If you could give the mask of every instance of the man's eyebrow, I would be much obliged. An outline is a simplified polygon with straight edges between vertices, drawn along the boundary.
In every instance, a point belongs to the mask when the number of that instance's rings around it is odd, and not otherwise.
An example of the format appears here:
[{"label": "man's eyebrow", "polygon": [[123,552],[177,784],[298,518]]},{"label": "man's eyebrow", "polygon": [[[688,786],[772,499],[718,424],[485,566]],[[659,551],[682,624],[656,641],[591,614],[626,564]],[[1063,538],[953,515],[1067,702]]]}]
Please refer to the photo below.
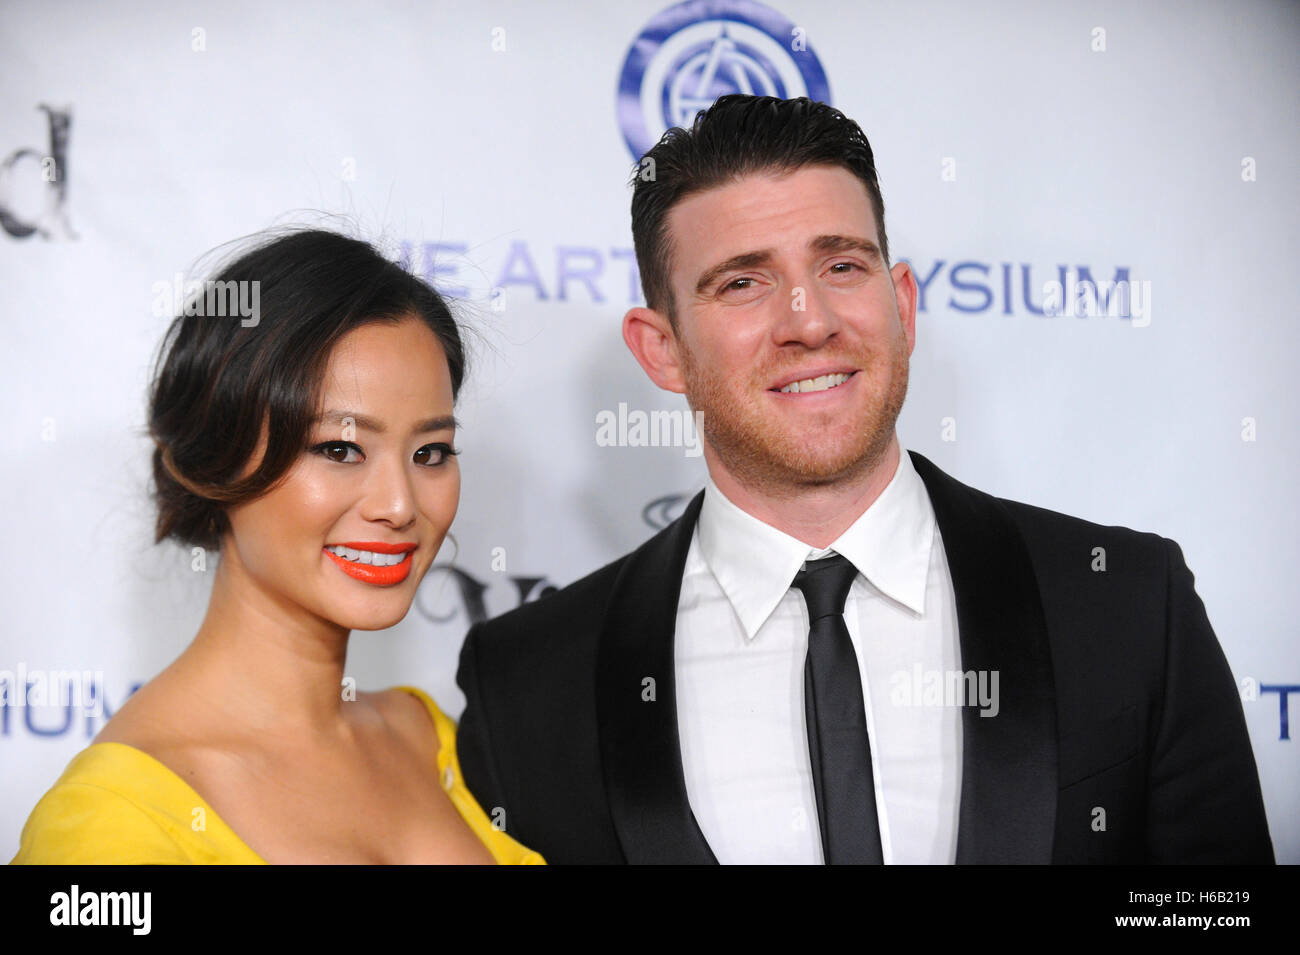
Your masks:
[{"label": "man's eyebrow", "polygon": [[[335,423],[342,425],[347,418],[358,428],[380,434],[387,430],[383,423],[369,416],[355,412],[343,410],[330,410],[325,412],[316,419],[316,423],[321,424]],[[411,433],[419,433],[459,428],[459,423],[452,414],[428,418],[415,423]]]},{"label": "man's eyebrow", "polygon": [[883,257],[876,243],[868,239],[856,236],[835,234],[818,236],[809,243],[810,249],[816,252],[827,253],[854,251],[861,252],[879,263],[883,261]]},{"label": "man's eyebrow", "polygon": [[725,274],[732,271],[764,265],[769,261],[773,253],[771,249],[743,253],[732,257],[706,270],[698,279],[695,289],[695,294],[701,294],[719,278]]}]

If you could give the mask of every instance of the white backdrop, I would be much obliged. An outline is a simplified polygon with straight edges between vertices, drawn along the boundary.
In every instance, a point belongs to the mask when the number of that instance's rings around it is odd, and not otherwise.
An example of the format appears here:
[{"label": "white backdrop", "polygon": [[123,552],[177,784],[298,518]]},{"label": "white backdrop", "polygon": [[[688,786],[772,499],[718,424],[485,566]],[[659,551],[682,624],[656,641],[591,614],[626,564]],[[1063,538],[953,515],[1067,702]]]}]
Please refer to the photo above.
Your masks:
[{"label": "white backdrop", "polygon": [[[0,586],[0,670],[100,672],[110,708],[179,654],[200,623],[210,582],[178,548],[152,546],[144,404],[148,365],[168,320],[153,313],[153,290],[216,245],[271,225],[338,213],[464,298],[458,310],[482,335],[461,407],[464,486],[454,573],[431,572],[408,619],[390,631],[355,634],[348,669],[363,687],[422,684],[454,715],[463,707],[453,668],[478,593],[489,615],[575,579],[638,544],[679,499],[703,485],[703,461],[672,448],[600,447],[594,423],[601,410],[684,408],[648,382],[621,342],[619,318],[639,297],[631,256],[628,128],[639,100],[620,113],[618,90],[645,77],[623,67],[636,38],[650,57],[664,31],[716,38],[724,15],[741,52],[768,27],[767,58],[738,59],[718,83],[800,77],[778,54],[825,71],[829,100],[863,125],[877,154],[891,248],[928,280],[900,437],[959,479],[990,492],[1108,523],[1155,531],[1179,541],[1238,680],[1300,690],[1293,607],[1300,527],[1292,497],[1297,480],[1295,280],[1300,9],[1289,3],[780,3],[630,3],[73,3],[9,0],[0,9],[0,265],[3,405],[11,437],[0,482],[9,552]],[[72,708],[0,708],[0,858],[10,858],[29,809],[103,722]],[[1245,706],[1279,860],[1300,862],[1300,762],[1281,715],[1287,690],[1264,690]],[[1042,282],[1077,268],[1149,283],[1149,317],[1043,317],[1024,302],[1042,303]],[[645,74],[667,84],[692,64],[661,61]],[[42,104],[71,118],[57,149]],[[58,154],[56,182],[42,179],[42,158]],[[494,547],[504,548],[506,571],[492,570]]]}]

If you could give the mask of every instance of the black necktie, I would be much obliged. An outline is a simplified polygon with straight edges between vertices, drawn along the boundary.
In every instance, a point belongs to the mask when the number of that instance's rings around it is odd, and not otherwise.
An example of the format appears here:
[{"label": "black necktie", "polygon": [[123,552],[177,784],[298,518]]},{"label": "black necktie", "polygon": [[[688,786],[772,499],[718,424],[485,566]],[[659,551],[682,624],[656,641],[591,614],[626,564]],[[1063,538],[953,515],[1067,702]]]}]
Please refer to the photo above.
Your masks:
[{"label": "black necktie", "polygon": [[852,563],[837,553],[829,558],[811,561],[796,576],[792,586],[803,593],[809,611],[810,629],[804,675],[805,708],[813,779],[825,862],[829,864],[883,864],[871,765],[871,750],[858,662],[843,615],[844,603],[857,572]]}]

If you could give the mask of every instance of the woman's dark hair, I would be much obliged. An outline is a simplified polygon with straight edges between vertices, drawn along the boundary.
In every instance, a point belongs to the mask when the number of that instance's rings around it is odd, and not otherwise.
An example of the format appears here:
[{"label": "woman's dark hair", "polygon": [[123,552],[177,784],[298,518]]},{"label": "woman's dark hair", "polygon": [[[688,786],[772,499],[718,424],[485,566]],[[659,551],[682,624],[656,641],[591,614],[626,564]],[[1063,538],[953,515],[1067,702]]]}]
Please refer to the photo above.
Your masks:
[{"label": "woman's dark hair", "polygon": [[[346,333],[368,324],[418,318],[432,330],[446,354],[454,397],[459,393],[466,367],[460,326],[437,291],[366,242],[329,231],[314,229],[279,235],[245,252],[210,278],[174,320],[164,337],[148,397],[148,430],[155,443],[152,467],[156,507],[155,543],[167,540],[216,551],[229,527],[226,508],[258,498],[284,476],[303,451],[317,413],[323,377],[332,348]],[[265,422],[268,442],[259,466],[240,481],[239,477],[256,451]],[[212,306],[243,303],[244,309]]]},{"label": "woman's dark hair", "polygon": [[695,116],[691,129],[671,127],[645,155],[633,174],[632,231],[643,291],[648,307],[666,314],[675,327],[676,312],[669,275],[672,248],[666,220],[670,209],[687,196],[715,187],[745,175],[768,171],[791,172],[808,165],[830,165],[845,168],[863,182],[872,203],[883,261],[889,262],[883,203],[872,149],[861,127],[834,107],[802,97],[790,99],[729,93]]}]

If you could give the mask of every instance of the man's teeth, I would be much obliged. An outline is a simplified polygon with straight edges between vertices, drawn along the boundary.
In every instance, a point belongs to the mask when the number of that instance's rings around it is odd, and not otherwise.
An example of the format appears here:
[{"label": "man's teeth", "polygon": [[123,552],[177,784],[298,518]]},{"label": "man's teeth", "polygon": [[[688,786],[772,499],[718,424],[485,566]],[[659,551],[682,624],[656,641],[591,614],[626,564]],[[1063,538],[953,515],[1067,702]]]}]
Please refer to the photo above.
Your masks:
[{"label": "man's teeth", "polygon": [[331,552],[340,557],[356,562],[378,566],[391,566],[400,563],[406,558],[407,554],[386,554],[344,547],[340,545],[326,548]]},{"label": "man's teeth", "polygon": [[814,378],[805,379],[788,384],[780,389],[780,393],[803,393],[821,391],[841,385],[850,378],[851,374],[837,373]]}]

